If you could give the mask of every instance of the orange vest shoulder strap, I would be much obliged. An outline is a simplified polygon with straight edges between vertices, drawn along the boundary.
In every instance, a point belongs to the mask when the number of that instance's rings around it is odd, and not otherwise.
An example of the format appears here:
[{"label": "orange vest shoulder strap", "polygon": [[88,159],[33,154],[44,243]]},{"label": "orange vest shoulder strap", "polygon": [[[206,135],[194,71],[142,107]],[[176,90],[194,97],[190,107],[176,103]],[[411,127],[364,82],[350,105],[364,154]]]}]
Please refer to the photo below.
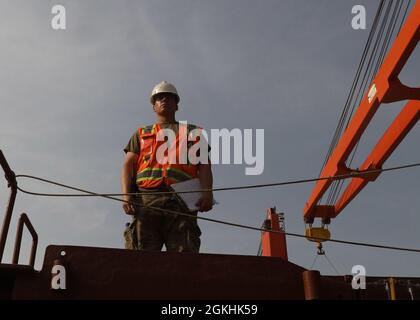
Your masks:
[{"label": "orange vest shoulder strap", "polygon": [[142,127],[141,127],[138,129],[139,135],[140,136],[144,135],[155,134],[156,128],[156,124],[152,124],[154,125],[150,125]]},{"label": "orange vest shoulder strap", "polygon": [[143,156],[150,153],[152,149],[154,140],[153,138],[156,133],[156,125],[151,125],[147,126],[138,128],[138,132],[140,147],[140,153],[141,157],[139,159],[140,161],[143,157]]}]

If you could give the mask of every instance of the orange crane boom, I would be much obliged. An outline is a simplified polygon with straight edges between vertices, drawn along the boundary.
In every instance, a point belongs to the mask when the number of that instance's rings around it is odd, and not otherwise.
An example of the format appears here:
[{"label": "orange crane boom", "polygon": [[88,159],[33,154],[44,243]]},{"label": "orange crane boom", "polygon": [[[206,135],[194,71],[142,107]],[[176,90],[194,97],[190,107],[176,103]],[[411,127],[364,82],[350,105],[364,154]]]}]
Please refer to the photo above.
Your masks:
[{"label": "orange crane boom", "polygon": [[420,38],[420,2],[416,1],[411,12],[401,29],[394,43],[363,98],[348,126],[326,163],[319,177],[332,177],[328,180],[321,180],[317,182],[303,210],[305,223],[313,223],[314,218],[321,218],[324,223],[329,223],[331,218],[336,217],[344,208],[363,188],[367,183],[376,179],[379,174],[354,177],[340,198],[332,205],[318,205],[319,200],[327,190],[336,176],[351,173],[351,169],[347,168],[345,163],[351,153],[376,112],[382,103],[387,103],[405,100],[410,100],[388,129],[370,154],[358,170],[368,170],[379,169],[420,118],[420,88],[410,88],[401,83],[398,76],[414,50]]}]

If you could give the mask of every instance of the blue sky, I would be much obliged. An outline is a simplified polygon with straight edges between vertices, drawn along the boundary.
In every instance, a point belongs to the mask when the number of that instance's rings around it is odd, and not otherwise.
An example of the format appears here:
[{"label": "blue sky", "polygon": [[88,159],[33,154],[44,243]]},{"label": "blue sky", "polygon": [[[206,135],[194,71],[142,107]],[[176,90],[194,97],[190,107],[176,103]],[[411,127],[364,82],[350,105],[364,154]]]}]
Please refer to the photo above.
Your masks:
[{"label": "blue sky", "polygon": [[[167,79],[178,88],[181,98],[178,118],[209,128],[265,129],[265,170],[261,176],[245,176],[245,165],[218,165],[213,167],[214,187],[220,187],[310,178],[318,175],[359,63],[379,1],[286,0],[260,1],[239,0],[223,1],[186,0],[168,1],[60,1],[67,13],[67,30],[56,31],[51,28],[51,9],[56,1],[1,1],[0,6],[0,86],[0,146],[16,174],[30,174],[98,192],[120,192],[119,176],[124,154],[122,150],[136,127],[153,123],[154,117],[148,97],[153,85]],[[420,169],[384,173],[376,182],[370,184],[329,226],[333,238],[418,248]],[[10,261],[18,213],[27,212],[40,238],[36,266],[40,268],[47,244],[60,244],[122,248],[124,224],[130,219],[123,212],[119,203],[97,198],[40,198],[19,193],[4,260]],[[285,214],[287,232],[304,233],[302,210],[314,184],[307,184],[265,189],[223,192],[215,195],[219,203],[211,212],[202,215],[222,220],[255,226],[261,226],[267,208],[274,206]],[[420,255],[328,243],[324,246],[328,256],[341,274],[349,274],[353,265],[365,265],[368,275],[418,276]],[[199,222],[203,232],[201,253],[213,253],[257,255],[260,233],[207,222]],[[354,164],[361,162],[402,107],[402,102],[381,107],[362,139]],[[420,153],[417,142],[420,132],[417,125],[386,163],[385,167],[420,161]],[[316,254],[315,245],[305,240],[287,237],[289,260],[309,269]],[[418,87],[420,58],[417,48],[400,75],[403,82]],[[351,29],[351,7],[360,3],[367,8],[368,30]],[[19,180],[20,186],[33,191],[61,192],[66,191],[28,180]],[[4,210],[9,192],[4,181],[0,185],[0,210]],[[325,274],[335,274],[322,256],[315,267]],[[27,261],[30,238],[26,233],[20,262]]]}]

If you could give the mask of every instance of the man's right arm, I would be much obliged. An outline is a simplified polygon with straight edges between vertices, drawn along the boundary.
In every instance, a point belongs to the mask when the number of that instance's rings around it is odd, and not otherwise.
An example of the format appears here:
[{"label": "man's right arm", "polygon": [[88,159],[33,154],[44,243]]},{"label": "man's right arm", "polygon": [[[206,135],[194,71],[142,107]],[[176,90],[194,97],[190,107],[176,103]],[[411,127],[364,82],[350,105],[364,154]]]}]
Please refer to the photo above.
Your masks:
[{"label": "man's right arm", "polygon": [[[135,169],[138,158],[138,154],[129,151],[126,153],[121,173],[121,187],[122,193],[126,194],[131,192],[131,188],[132,184],[135,174]],[[135,209],[133,205],[125,202],[123,204],[123,208],[126,214],[133,215],[135,214]],[[124,201],[128,201],[132,200],[132,197],[128,195],[124,195],[123,198]]]}]

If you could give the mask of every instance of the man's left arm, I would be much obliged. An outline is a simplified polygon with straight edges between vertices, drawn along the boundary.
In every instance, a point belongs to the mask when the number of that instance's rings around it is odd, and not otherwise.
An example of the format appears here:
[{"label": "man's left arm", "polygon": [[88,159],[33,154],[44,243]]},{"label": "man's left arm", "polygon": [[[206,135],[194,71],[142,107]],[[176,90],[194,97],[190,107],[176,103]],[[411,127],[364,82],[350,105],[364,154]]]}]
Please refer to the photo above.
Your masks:
[{"label": "man's left arm", "polygon": [[[213,189],[213,177],[211,167],[210,158],[207,164],[200,163],[198,166],[198,176],[200,183],[202,189]],[[199,212],[206,212],[211,210],[213,206],[213,191],[207,191],[203,192],[202,196],[196,205],[199,207]]]}]

